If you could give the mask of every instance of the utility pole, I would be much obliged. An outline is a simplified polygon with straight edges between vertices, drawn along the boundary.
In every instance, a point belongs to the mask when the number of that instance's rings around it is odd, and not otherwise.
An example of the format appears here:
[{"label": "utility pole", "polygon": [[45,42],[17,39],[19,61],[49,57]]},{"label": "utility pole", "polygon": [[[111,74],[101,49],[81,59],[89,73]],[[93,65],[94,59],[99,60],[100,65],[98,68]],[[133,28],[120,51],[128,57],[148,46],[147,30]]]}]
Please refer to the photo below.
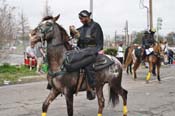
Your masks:
[{"label": "utility pole", "polygon": [[117,31],[115,31],[115,35],[114,40],[115,38],[114,42],[115,40],[115,48],[117,45]]},{"label": "utility pole", "polygon": [[126,19],[125,30],[125,44],[126,46],[129,45],[129,41],[128,28],[128,21]]},{"label": "utility pole", "polygon": [[153,9],[152,11],[153,7],[152,9],[153,4],[152,6],[152,0],[149,0],[149,10],[150,18],[149,16],[150,20],[150,27],[151,31],[153,27]]},{"label": "utility pole", "polygon": [[90,0],[90,11],[92,14],[91,13],[91,18],[93,18],[93,0]]}]

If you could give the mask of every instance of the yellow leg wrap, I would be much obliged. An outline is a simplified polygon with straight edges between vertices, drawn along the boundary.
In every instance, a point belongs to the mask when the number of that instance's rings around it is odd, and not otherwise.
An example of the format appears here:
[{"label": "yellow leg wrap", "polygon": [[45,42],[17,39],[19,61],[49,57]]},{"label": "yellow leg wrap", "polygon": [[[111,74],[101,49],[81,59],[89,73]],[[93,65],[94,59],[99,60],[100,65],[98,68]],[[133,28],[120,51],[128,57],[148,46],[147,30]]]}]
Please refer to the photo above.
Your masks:
[{"label": "yellow leg wrap", "polygon": [[123,106],[123,115],[127,115],[128,111],[127,106]]},{"label": "yellow leg wrap", "polygon": [[43,111],[42,116],[46,116],[46,113],[44,112]]},{"label": "yellow leg wrap", "polygon": [[151,76],[151,73],[149,71],[146,78],[147,81],[150,80]]},{"label": "yellow leg wrap", "polygon": [[98,114],[97,116],[102,116],[102,114]]}]

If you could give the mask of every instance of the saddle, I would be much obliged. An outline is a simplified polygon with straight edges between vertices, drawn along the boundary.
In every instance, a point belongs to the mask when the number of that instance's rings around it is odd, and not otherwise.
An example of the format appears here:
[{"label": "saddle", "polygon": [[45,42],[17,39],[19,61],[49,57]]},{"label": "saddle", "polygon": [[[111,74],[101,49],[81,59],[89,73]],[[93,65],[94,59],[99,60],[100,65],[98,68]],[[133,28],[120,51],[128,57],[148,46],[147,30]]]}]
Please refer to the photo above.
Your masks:
[{"label": "saddle", "polygon": [[111,65],[115,62],[111,60],[108,56],[103,54],[99,54],[96,59],[96,61],[97,62],[93,63],[93,68],[94,66],[95,71],[98,71],[110,66]]},{"label": "saddle", "polygon": [[113,64],[115,62],[113,61],[105,55],[103,54],[98,54],[95,52],[91,50],[93,49],[84,49],[86,50],[74,51],[76,50],[72,51],[68,51],[70,52],[64,55],[66,55],[63,63],[63,67],[65,68],[67,72],[71,72],[78,71],[81,69],[82,69],[88,65],[92,63],[93,63],[93,67],[95,71],[101,70]]},{"label": "saddle", "polygon": [[139,61],[141,60],[142,54],[142,48],[140,47],[136,47],[135,50],[134,54]]}]

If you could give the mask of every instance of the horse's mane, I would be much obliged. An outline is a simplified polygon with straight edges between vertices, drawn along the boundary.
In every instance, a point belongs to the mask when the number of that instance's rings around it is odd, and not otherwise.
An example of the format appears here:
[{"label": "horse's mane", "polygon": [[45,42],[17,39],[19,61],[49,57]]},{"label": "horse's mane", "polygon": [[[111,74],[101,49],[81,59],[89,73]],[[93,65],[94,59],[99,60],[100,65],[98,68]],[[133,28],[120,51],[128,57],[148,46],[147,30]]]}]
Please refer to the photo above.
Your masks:
[{"label": "horse's mane", "polygon": [[[60,30],[61,31],[61,35],[64,41],[66,42],[65,45],[67,49],[72,49],[71,46],[68,41],[69,41],[69,36],[66,31],[62,26],[57,23],[55,23]],[[55,18],[52,16],[47,16],[43,18],[42,21],[42,22],[45,21],[49,20],[53,20]]]},{"label": "horse's mane", "polygon": [[53,16],[47,16],[43,18],[42,21],[50,20],[54,19]]},{"label": "horse's mane", "polygon": [[57,25],[59,28],[62,34],[68,37],[68,35],[66,31],[61,25],[57,24]]},{"label": "horse's mane", "polygon": [[[68,35],[65,29],[60,25],[56,23],[59,28],[61,32],[61,34],[66,35],[64,36],[68,36]],[[42,22],[48,20],[53,20],[55,18],[52,16],[47,16],[43,18],[42,21]]]},{"label": "horse's mane", "polygon": [[65,46],[67,50],[71,50],[72,48],[72,47],[68,41],[69,41],[69,37],[65,29],[60,25],[56,23],[56,24],[60,30],[61,32],[62,37],[63,37],[65,42]]}]

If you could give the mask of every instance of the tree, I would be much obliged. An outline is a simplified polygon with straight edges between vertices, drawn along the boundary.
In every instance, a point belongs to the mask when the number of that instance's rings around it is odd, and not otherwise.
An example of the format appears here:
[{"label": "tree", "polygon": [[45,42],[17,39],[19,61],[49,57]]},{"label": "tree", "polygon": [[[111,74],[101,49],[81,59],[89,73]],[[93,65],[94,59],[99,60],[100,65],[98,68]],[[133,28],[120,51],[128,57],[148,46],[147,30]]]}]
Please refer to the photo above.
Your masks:
[{"label": "tree", "polygon": [[164,38],[166,38],[169,45],[174,45],[175,43],[175,32],[171,32],[169,33],[168,33],[166,37]]},{"label": "tree", "polygon": [[9,46],[10,46],[10,45],[15,38],[16,33],[15,28],[16,24],[15,21],[15,17],[14,10],[15,12],[15,7],[12,6],[12,7],[7,4],[6,1],[7,0],[0,0],[0,45],[1,47],[7,44],[8,42]]},{"label": "tree", "polygon": [[25,44],[27,40],[28,43],[29,37],[28,39],[28,35],[30,28],[29,26],[27,17],[25,17],[23,11],[19,14],[19,19],[18,23],[19,21],[18,34],[18,38],[22,40],[23,42],[24,50],[26,45],[27,44]]},{"label": "tree", "polygon": [[143,31],[141,32],[137,32],[136,35],[136,39],[132,42],[136,44],[141,44],[142,43],[142,39],[144,31],[143,33]]}]

